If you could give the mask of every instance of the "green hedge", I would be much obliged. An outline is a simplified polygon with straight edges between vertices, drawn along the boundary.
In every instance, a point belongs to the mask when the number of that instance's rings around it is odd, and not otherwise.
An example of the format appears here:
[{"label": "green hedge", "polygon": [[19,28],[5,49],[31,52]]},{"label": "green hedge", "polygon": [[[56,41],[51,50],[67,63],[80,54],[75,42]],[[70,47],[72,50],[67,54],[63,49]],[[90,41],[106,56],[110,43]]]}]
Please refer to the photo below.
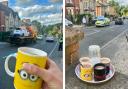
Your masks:
[{"label": "green hedge", "polygon": [[91,25],[91,21],[93,16],[90,14],[79,14],[75,15],[70,15],[68,16],[70,19],[74,24],[78,24],[78,25],[82,24],[82,19],[85,15],[86,18],[88,16],[90,19],[90,23],[89,21],[88,25]]},{"label": "green hedge", "polygon": [[0,41],[4,41],[3,42],[8,40],[8,36],[10,35],[10,32],[0,32]]}]

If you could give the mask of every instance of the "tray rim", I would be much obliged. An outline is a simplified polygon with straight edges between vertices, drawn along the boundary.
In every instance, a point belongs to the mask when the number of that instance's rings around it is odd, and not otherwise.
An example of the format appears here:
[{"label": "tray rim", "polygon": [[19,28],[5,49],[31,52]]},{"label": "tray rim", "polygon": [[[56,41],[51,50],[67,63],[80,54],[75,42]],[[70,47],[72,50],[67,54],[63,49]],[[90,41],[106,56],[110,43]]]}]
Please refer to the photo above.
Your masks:
[{"label": "tray rim", "polygon": [[114,65],[110,64],[110,65],[113,69],[113,73],[112,73],[111,77],[108,78],[104,80],[100,81],[94,81],[96,82],[92,81],[88,81],[81,79],[77,72],[77,67],[79,67],[80,63],[76,65],[78,66],[75,67],[75,74],[77,77],[78,78],[83,81],[87,83],[96,84],[98,84],[106,82],[113,78],[113,77],[115,73],[115,69]]}]

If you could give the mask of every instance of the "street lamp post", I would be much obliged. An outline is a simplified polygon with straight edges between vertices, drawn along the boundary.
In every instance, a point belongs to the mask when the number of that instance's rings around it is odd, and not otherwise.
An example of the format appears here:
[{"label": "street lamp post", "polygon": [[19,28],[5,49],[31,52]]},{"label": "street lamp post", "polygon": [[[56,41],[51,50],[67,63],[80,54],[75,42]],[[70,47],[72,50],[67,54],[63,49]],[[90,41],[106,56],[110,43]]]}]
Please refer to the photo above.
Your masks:
[{"label": "street lamp post", "polygon": [[61,32],[62,35],[63,31],[62,33],[63,21],[63,6],[61,9],[62,13],[61,11],[62,15],[62,21],[61,19],[62,23],[62,27],[60,28]]}]

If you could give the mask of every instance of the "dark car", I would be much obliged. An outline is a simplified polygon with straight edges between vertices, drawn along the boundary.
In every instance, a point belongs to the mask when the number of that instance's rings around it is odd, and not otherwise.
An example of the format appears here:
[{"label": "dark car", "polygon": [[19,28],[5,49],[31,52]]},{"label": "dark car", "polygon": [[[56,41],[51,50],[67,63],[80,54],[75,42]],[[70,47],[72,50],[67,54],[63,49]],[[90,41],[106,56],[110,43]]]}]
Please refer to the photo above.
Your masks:
[{"label": "dark car", "polygon": [[115,21],[115,25],[123,25],[124,23],[122,18],[117,18]]},{"label": "dark car", "polygon": [[95,23],[97,20],[96,16],[95,18],[92,19],[92,24],[96,24]]}]

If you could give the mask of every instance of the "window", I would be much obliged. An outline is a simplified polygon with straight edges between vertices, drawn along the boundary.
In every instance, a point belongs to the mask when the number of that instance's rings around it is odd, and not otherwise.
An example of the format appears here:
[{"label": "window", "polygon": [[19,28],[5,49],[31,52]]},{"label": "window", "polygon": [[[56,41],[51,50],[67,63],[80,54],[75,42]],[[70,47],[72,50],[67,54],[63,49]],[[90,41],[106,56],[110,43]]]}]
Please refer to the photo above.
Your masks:
[{"label": "window", "polygon": [[72,0],[66,0],[66,3],[72,3]]}]

